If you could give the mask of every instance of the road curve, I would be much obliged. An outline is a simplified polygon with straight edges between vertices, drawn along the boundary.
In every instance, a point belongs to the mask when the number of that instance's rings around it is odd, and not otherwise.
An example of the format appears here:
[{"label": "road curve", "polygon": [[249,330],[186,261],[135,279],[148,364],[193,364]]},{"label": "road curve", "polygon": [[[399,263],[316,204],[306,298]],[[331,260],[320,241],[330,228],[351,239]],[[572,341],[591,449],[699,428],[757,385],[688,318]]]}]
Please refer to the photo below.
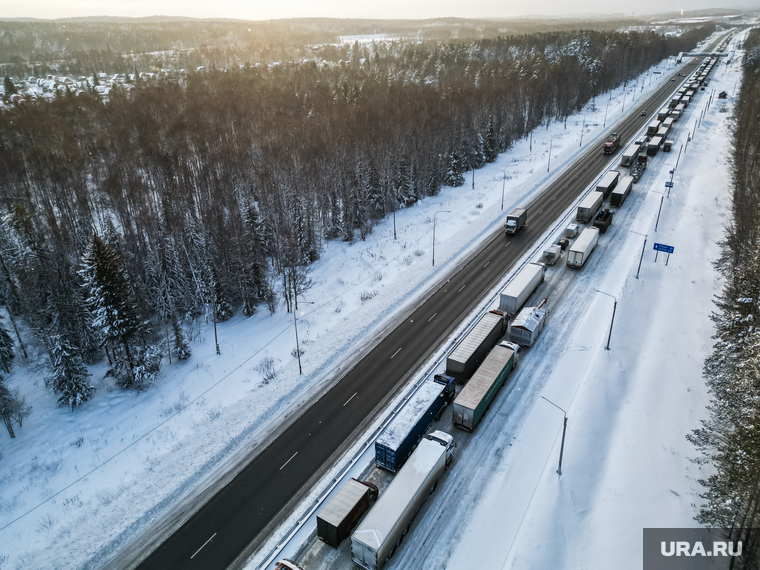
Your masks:
[{"label": "road curve", "polygon": [[[162,544],[141,561],[141,570],[227,569],[240,554],[263,544],[267,531],[286,516],[285,507],[309,491],[303,486],[314,474],[324,472],[337,458],[337,453],[356,436],[368,418],[382,411],[381,404],[403,387],[404,381],[426,356],[446,342],[451,332],[473,308],[480,299],[501,280],[513,265],[621,152],[624,145],[612,156],[604,156],[599,145],[593,145],[565,170],[530,206],[528,225],[514,236],[508,236],[499,228],[489,237],[485,246],[455,272],[442,280],[434,293],[351,369],[337,384],[314,403],[278,437]],[[661,87],[636,104],[636,111],[623,118],[614,128],[624,141],[630,139],[663,105],[681,82],[674,72]],[[693,60],[681,69],[687,75],[697,67],[697,60]]]}]

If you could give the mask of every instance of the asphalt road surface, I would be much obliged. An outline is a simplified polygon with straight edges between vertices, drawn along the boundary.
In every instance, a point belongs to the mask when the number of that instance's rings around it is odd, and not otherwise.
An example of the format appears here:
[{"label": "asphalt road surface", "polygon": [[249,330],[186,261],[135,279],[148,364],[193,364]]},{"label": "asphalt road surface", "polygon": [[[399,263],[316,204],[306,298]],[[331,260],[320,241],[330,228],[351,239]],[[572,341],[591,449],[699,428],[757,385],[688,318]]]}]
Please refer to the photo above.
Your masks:
[{"label": "asphalt road surface", "polygon": [[[611,157],[603,155],[599,144],[586,152],[530,205],[527,226],[511,237],[499,229],[489,238],[488,243],[463,267],[443,280],[436,292],[393,330],[330,390],[309,408],[267,448],[138,566],[144,570],[201,569],[206,570],[225,569],[245,550],[261,544],[274,523],[287,515],[284,509],[292,499],[308,492],[303,485],[312,475],[325,469],[337,459],[334,455],[352,438],[368,418],[381,411],[380,404],[403,387],[405,378],[421,364],[421,360],[447,340],[450,333],[483,296],[499,282],[512,266],[578,197],[611,161],[616,160],[625,147],[621,146]],[[667,81],[642,102],[638,101],[636,110],[614,128],[625,142],[653,118],[682,80],[673,72],[676,82]],[[687,75],[700,64],[693,60],[680,70]]]}]

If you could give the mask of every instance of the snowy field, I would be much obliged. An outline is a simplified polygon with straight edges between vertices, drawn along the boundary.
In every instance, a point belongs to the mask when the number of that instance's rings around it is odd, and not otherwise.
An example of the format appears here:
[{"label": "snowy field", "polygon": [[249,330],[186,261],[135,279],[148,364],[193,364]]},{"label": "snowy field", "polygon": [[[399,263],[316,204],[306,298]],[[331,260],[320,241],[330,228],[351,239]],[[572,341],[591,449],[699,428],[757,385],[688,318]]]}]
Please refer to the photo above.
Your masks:
[{"label": "snowy field", "polygon": [[[732,91],[740,78],[739,53],[730,67],[716,66],[709,84],[673,129],[674,152],[658,154],[619,212],[585,268],[577,273],[560,266],[550,267],[545,282],[532,299],[548,297],[551,319],[537,345],[530,349],[474,435],[452,429],[450,413],[430,428],[453,432],[458,447],[455,462],[412,526],[412,532],[386,568],[634,568],[642,565],[642,528],[697,526],[693,519],[700,505],[698,480],[709,473],[688,460],[698,454],[684,437],[706,417],[708,396],[701,374],[702,361],[711,348],[713,298],[722,285],[712,266],[729,212],[728,161],[731,101],[714,100],[688,146],[689,131],[697,124],[712,92]],[[310,569],[352,568],[348,540],[337,551],[315,540],[313,517],[282,553]],[[361,458],[366,468],[354,467],[350,475],[364,477],[383,489],[391,477],[372,465],[372,449]],[[562,477],[556,473],[564,414],[540,397],[544,396],[565,409],[569,416]],[[669,260],[651,250],[655,241],[676,247]],[[614,300],[618,301],[609,351],[605,350]],[[678,159],[670,196],[664,186]],[[645,236],[647,240],[639,280],[636,275]],[[265,560],[260,555],[248,567],[253,570]],[[659,224],[654,231],[661,198],[663,203]],[[687,150],[678,158],[681,145]]]},{"label": "snowy field", "polygon": [[[164,362],[161,378],[147,392],[122,392],[102,377],[105,367],[91,368],[97,389],[94,399],[72,413],[60,407],[44,386],[45,370],[18,358],[8,386],[20,389],[34,409],[15,439],[0,439],[0,568],[97,568],[149,525],[170,511],[186,507],[201,489],[212,487],[221,475],[236,464],[316,392],[325,389],[347,363],[343,355],[355,353],[419,302],[434,285],[500,225],[506,212],[529,199],[578,152],[580,146],[598,146],[615,121],[657,83],[656,67],[628,87],[600,97],[579,115],[534,131],[531,141],[520,141],[494,163],[476,171],[473,191],[469,174],[464,188],[443,188],[440,194],[396,214],[397,240],[393,239],[393,219],[383,221],[363,243],[328,242],[311,273],[314,285],[301,301],[297,329],[301,343],[303,375],[298,374],[292,316],[281,307],[272,317],[264,307],[252,319],[239,316],[218,326],[221,356],[215,355],[213,330],[207,326],[190,359],[180,364]],[[431,266],[433,216],[438,209],[452,212],[436,217],[436,267]],[[266,380],[258,369],[266,357],[274,360],[276,376]],[[714,106],[707,121],[715,121],[714,136],[726,136],[716,128],[728,115],[717,115]],[[677,202],[674,194],[664,210],[663,224]],[[581,426],[573,414],[573,437],[580,438]],[[608,309],[601,299],[593,302],[598,312]],[[658,67],[663,72],[674,68],[670,61]],[[712,238],[720,234],[720,224],[714,224]],[[678,253],[666,271],[675,271]],[[568,475],[572,469],[572,453],[568,451]],[[616,293],[617,282],[609,283],[610,293]],[[623,358],[622,350],[605,356]],[[620,320],[626,309],[621,297]],[[601,357],[590,360],[592,371]],[[709,293],[703,309],[709,313]],[[694,357],[698,370],[702,357]],[[551,148],[551,172],[547,173]],[[652,169],[644,176],[655,178]]]}]

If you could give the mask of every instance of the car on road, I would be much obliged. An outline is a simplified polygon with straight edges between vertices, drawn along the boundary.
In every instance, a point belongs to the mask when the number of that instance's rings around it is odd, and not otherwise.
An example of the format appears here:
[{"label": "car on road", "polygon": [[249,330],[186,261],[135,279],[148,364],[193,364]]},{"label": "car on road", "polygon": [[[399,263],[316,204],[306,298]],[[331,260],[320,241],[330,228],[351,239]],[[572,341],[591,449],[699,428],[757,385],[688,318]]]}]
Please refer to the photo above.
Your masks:
[{"label": "car on road", "polygon": [[640,116],[645,116],[647,115],[646,111],[642,111],[640,114]]}]

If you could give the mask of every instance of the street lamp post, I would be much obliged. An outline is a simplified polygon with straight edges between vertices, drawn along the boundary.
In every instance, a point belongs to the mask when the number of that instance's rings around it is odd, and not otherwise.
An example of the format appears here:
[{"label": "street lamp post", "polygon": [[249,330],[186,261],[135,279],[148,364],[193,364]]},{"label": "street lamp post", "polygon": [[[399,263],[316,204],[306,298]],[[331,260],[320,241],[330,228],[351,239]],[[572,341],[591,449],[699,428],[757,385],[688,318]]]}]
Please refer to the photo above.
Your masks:
[{"label": "street lamp post", "polygon": [[436,221],[436,217],[438,213],[450,213],[450,211],[437,211],[434,215],[433,239],[432,256],[432,264],[434,267],[435,263],[435,233]]},{"label": "street lamp post", "polygon": [[613,311],[611,319],[610,327],[607,344],[606,350],[609,350],[612,330],[614,322],[615,315],[617,303],[617,300],[615,296],[611,295],[600,290],[596,289],[597,292],[601,293],[610,297],[614,299]]},{"label": "street lamp post", "polygon": [[644,237],[644,243],[643,245],[639,263],[638,266],[636,277],[636,279],[639,279],[640,268],[642,263],[644,252],[646,247],[647,239],[648,236],[646,234],[642,234],[638,232],[631,230],[631,232]]},{"label": "street lamp post", "polygon": [[540,397],[563,412],[564,418],[563,427],[563,431],[559,461],[557,473],[561,476],[562,474],[561,470],[563,455],[565,439],[567,423],[568,418],[565,410],[561,408],[553,402],[543,396]]}]

